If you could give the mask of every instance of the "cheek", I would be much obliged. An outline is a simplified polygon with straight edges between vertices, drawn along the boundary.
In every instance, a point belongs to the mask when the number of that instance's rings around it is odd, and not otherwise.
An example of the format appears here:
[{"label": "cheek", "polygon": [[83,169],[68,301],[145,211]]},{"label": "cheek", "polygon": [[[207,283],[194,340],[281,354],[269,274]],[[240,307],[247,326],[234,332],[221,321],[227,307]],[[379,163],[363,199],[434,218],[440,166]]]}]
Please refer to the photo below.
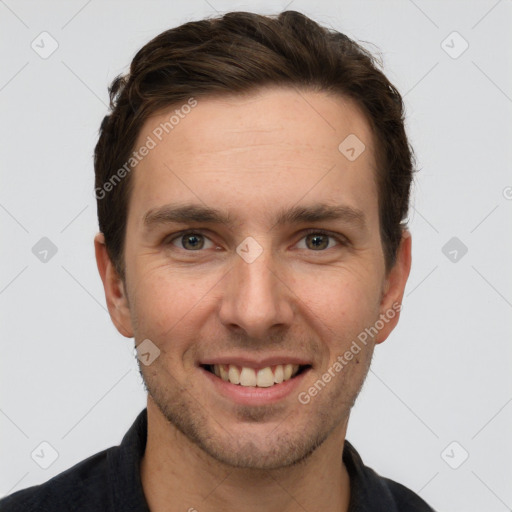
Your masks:
[{"label": "cheek", "polygon": [[377,279],[373,272],[363,265],[339,266],[318,268],[313,272],[304,273],[296,276],[295,282],[302,295],[313,303],[330,310],[334,307],[344,310],[354,307],[358,308],[373,303],[378,295]]},{"label": "cheek", "polygon": [[372,323],[379,313],[380,294],[375,279],[364,271],[359,273],[352,270],[337,268],[326,272],[318,271],[295,281],[294,290],[296,294],[307,307],[310,313],[315,316],[315,320],[326,328],[327,333],[340,334],[343,338],[356,335],[366,326]]},{"label": "cheek", "polygon": [[138,324],[139,336],[144,337],[154,337],[164,347],[166,340],[172,340],[174,344],[181,339],[186,338],[184,330],[192,325],[199,326],[201,312],[207,302],[208,294],[214,292],[214,285],[220,278],[196,272],[177,271],[166,265],[153,264],[140,261],[135,274],[137,278],[132,294],[134,298],[133,305],[139,320]]}]

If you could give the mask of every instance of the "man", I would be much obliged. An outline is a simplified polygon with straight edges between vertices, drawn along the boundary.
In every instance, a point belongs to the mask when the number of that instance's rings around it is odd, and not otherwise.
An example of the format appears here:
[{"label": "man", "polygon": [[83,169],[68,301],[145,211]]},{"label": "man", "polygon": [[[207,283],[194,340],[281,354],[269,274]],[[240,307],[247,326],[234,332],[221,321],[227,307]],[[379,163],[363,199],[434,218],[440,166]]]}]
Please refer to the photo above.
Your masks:
[{"label": "man", "polygon": [[136,54],[128,75],[116,78],[110,89],[112,113],[104,119],[95,154],[96,192],[100,230],[93,243],[111,320],[123,336],[135,339],[140,368],[148,393],[148,403],[120,444],[82,462],[44,484],[20,491],[0,502],[1,510],[232,511],[432,511],[419,495],[365,466],[354,447],[345,438],[349,416],[369,369],[375,345],[383,342],[397,324],[411,262],[411,239],[405,224],[414,162],[404,129],[402,97],[375,65],[371,56],[342,34],[322,28],[305,16],[290,10],[272,18],[238,11],[218,18],[189,23],[159,35]]}]

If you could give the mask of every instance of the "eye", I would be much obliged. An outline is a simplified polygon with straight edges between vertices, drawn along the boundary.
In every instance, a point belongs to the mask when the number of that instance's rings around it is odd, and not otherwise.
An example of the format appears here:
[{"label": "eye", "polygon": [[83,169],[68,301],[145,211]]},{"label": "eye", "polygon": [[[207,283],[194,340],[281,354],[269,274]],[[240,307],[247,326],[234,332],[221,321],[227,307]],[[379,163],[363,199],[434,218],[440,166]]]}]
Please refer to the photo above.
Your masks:
[{"label": "eye", "polygon": [[[209,248],[213,247],[214,243],[204,235],[200,233],[193,231],[187,231],[189,232],[180,233],[165,242],[166,244],[170,244],[185,250],[190,251],[196,251],[200,250],[204,248]],[[205,247],[209,241],[210,247]]]},{"label": "eye", "polygon": [[298,247],[301,248],[312,249],[313,251],[320,252],[324,250],[332,247],[329,239],[336,241],[341,246],[347,245],[347,241],[341,235],[337,235],[331,234],[322,230],[316,230],[312,229],[307,232],[305,237],[300,241],[305,240],[305,247]]},{"label": "eye", "polygon": [[[185,232],[178,233],[173,235],[164,240],[164,245],[170,245],[189,252],[197,252],[203,249],[211,249],[216,245],[202,233],[190,230]],[[300,241],[305,241],[302,246],[298,245],[300,249],[309,249],[318,252],[322,252],[336,245],[336,243],[340,246],[344,246],[348,245],[348,241],[341,235],[336,235],[322,230],[314,229],[310,229]]]}]

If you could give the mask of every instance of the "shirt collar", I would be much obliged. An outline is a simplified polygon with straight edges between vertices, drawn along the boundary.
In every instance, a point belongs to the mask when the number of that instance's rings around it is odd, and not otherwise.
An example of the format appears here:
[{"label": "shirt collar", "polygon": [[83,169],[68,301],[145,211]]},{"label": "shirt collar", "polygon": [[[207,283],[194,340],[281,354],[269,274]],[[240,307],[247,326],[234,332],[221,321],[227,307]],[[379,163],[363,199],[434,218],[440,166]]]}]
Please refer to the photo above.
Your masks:
[{"label": "shirt collar", "polygon": [[117,511],[136,512],[150,512],[143,490],[140,472],[140,466],[142,457],[145,451],[147,438],[147,407],[140,413],[130,428],[125,434],[119,447],[109,458],[109,468],[112,481],[112,494],[113,510]]}]

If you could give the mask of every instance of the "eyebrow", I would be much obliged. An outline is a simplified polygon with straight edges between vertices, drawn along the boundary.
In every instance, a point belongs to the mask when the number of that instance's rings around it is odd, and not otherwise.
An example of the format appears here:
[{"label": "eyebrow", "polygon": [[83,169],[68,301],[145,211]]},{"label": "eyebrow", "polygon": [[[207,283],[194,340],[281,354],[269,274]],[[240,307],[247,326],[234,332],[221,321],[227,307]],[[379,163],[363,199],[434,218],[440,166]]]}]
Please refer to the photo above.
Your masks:
[{"label": "eyebrow", "polygon": [[[197,204],[171,204],[151,209],[144,215],[143,224],[146,230],[156,226],[172,223],[199,223],[222,224],[232,227],[235,223],[229,214],[217,209]],[[308,206],[296,206],[279,211],[273,226],[291,225],[295,224],[333,220],[338,220],[353,224],[362,229],[366,228],[366,219],[364,214],[361,210],[348,206],[341,205],[335,206],[321,203]]]}]

